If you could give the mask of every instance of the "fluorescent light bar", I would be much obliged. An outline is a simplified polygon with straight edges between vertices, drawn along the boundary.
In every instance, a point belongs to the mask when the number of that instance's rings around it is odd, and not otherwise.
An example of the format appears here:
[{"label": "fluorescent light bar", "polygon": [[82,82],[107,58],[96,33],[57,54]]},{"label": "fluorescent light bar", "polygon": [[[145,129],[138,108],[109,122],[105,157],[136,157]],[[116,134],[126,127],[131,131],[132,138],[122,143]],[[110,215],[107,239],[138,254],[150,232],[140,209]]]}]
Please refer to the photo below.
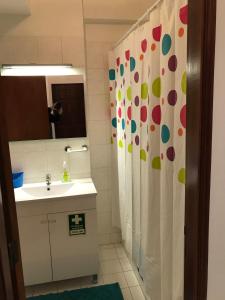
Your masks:
[{"label": "fluorescent light bar", "polygon": [[2,65],[1,72],[1,76],[54,76],[73,75],[78,75],[79,71],[75,69],[72,65]]}]

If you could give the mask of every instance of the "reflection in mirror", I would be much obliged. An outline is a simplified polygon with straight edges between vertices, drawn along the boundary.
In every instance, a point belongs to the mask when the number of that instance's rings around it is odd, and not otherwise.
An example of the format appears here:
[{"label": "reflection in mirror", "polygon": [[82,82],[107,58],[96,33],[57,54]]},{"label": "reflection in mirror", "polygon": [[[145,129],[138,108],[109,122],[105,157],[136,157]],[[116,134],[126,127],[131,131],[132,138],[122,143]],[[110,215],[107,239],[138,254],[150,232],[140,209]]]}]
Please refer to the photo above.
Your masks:
[{"label": "reflection in mirror", "polygon": [[85,101],[84,92],[84,81],[82,75],[73,75],[69,76],[18,76],[0,77],[0,95],[4,109],[9,141],[36,140],[54,138],[69,138],[86,137]]},{"label": "reflection in mirror", "polygon": [[82,137],[86,137],[85,107],[84,98],[84,85],[82,76],[76,75],[78,76],[68,76],[46,77],[47,96],[48,106],[48,111],[50,127],[51,136],[54,138],[67,138]]}]

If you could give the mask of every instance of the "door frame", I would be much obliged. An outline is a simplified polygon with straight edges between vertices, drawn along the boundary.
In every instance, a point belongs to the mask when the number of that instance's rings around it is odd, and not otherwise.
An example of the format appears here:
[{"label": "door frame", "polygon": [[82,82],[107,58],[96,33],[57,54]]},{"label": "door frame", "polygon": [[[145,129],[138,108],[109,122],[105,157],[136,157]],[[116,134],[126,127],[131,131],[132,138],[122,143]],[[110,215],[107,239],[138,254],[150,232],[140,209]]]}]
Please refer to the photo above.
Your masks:
[{"label": "door frame", "polygon": [[207,300],[208,263],[209,214],[210,202],[210,186],[211,164],[212,132],[213,104],[214,77],[215,44],[216,22],[216,0],[189,0],[188,50],[187,91],[187,131],[186,154],[186,190],[185,194],[186,198],[185,211],[185,261],[184,284],[184,300]]},{"label": "door frame", "polygon": [[[2,279],[0,275],[0,299],[13,300],[25,300],[25,291],[22,267],[22,262],[20,248],[19,234],[14,193],[12,182],[12,171],[11,166],[9,146],[7,134],[7,128],[3,112],[4,110],[4,103],[0,100],[1,105],[0,114],[0,190],[1,194],[0,201],[0,216],[1,226],[5,225],[0,232],[0,251],[4,248],[4,252],[0,258],[0,272],[2,272]],[[1,76],[0,78],[0,88],[1,86]]]},{"label": "door frame", "polygon": [[[188,106],[187,107],[187,134],[186,157],[186,182],[185,233],[185,261],[184,284],[184,300],[207,300],[207,292],[208,249],[209,221],[210,185],[211,161],[212,125],[213,95],[215,43],[216,13],[216,0],[189,0],[188,50],[187,91]],[[15,202],[11,180],[11,170],[8,143],[4,133],[0,145],[0,161],[3,172],[0,173],[1,184],[3,189],[2,197],[4,205],[4,214],[6,226],[6,233],[8,242],[14,240],[18,243],[18,262],[11,270],[11,277],[13,284],[15,300],[25,300],[21,258],[19,248],[19,243],[18,226],[15,226],[16,215]],[[5,127],[0,126],[0,137]],[[0,256],[0,267],[2,267],[2,261]],[[0,283],[0,293],[1,291],[1,281]]]}]

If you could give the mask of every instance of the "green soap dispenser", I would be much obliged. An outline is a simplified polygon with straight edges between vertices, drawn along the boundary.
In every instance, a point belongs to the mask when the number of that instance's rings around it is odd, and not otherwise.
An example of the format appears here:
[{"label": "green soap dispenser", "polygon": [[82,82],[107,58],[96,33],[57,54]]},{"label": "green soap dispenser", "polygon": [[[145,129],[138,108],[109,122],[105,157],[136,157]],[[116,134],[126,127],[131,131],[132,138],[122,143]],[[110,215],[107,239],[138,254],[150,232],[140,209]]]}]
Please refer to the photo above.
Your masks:
[{"label": "green soap dispenser", "polygon": [[61,181],[65,182],[69,182],[70,181],[70,177],[67,165],[67,163],[65,160],[63,163],[63,180]]}]

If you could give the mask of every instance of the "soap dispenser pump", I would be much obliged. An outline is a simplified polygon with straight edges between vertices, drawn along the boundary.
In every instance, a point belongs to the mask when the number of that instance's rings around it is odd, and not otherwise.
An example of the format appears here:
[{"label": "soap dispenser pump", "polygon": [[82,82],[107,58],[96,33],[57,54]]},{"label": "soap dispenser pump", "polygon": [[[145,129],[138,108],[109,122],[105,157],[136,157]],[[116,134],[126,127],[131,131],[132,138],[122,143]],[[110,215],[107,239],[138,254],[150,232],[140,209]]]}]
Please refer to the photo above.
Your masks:
[{"label": "soap dispenser pump", "polygon": [[63,163],[63,182],[69,182],[70,181],[70,177],[67,165],[67,163],[65,160]]}]

